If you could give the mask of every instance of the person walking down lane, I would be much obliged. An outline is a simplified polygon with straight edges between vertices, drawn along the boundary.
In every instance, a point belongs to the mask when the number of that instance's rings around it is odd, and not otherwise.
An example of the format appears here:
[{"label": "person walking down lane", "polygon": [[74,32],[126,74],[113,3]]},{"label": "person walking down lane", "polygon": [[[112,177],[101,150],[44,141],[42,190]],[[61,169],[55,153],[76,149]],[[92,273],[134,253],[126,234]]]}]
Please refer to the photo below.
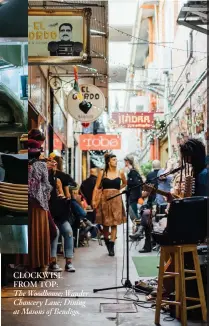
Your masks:
[{"label": "person walking down lane", "polygon": [[[95,198],[96,190],[100,189],[100,185],[102,188],[102,193],[101,200],[96,212],[96,223],[103,225],[103,233],[106,246],[108,250],[110,256],[115,256],[114,248],[117,231],[117,225],[119,225],[126,222],[125,212],[121,196],[116,197],[113,199],[108,201],[107,199],[120,193],[120,190],[124,188],[127,184],[125,176],[123,172],[117,169],[117,160],[116,155],[107,153],[105,156],[105,169],[99,172],[93,196],[93,208],[95,208]],[[111,228],[111,236],[109,241],[109,228]]]},{"label": "person walking down lane", "polygon": [[135,219],[138,219],[138,201],[140,197],[141,199],[142,193],[142,186],[139,185],[143,183],[143,181],[137,169],[134,162],[134,157],[130,156],[126,156],[124,160],[125,162],[125,166],[128,171],[127,178],[127,182],[128,190],[130,190],[130,194],[129,201],[130,207],[134,213]]}]

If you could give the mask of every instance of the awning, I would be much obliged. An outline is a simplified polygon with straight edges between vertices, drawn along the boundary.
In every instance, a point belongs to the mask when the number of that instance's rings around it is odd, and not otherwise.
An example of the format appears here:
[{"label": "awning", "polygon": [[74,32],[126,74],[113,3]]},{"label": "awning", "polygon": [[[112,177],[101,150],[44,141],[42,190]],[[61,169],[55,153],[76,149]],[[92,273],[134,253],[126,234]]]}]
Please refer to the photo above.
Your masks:
[{"label": "awning", "polygon": [[0,8],[0,38],[28,38],[28,1],[26,0],[9,0],[7,3],[3,4]]},{"label": "awning", "polygon": [[187,1],[181,9],[177,21],[178,24],[200,32],[209,35],[209,31],[208,27],[209,23],[209,18],[208,14],[209,14],[208,2],[206,1]]}]

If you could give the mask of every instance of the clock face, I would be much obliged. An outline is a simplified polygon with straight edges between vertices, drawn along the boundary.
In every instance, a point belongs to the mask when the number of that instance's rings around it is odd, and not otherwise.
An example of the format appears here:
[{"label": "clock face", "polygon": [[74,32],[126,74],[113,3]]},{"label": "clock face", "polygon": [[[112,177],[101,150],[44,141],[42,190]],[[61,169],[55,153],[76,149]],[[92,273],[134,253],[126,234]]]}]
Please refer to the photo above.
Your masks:
[{"label": "clock face", "polygon": [[105,108],[105,97],[104,95],[99,88],[93,85],[86,84],[82,84],[81,86],[80,84],[80,91],[82,95],[77,92],[74,90],[71,91],[68,96],[68,107],[67,109],[69,113],[75,120],[83,122],[92,122],[98,119],[98,118],[103,112]]}]

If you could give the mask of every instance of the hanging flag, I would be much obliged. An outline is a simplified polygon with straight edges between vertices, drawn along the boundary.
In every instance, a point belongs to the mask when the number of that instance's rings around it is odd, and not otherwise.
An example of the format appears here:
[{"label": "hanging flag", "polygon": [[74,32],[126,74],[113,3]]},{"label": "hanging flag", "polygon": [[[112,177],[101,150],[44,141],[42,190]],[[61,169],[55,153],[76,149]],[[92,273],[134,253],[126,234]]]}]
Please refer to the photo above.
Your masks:
[{"label": "hanging flag", "polygon": [[74,85],[73,89],[78,93],[77,96],[78,99],[82,101],[83,101],[83,96],[80,90],[78,82],[78,71],[76,66],[74,66],[74,75],[75,79],[74,81]]}]

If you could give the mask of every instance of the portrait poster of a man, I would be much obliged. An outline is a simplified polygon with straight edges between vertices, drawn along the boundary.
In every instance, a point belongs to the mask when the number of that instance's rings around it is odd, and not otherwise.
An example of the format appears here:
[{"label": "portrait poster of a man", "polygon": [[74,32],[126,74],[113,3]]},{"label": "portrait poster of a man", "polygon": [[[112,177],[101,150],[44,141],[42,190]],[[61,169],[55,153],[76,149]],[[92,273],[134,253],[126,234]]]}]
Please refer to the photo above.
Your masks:
[{"label": "portrait poster of a man", "polygon": [[28,36],[29,48],[29,56],[36,57],[36,56],[45,57],[54,56],[77,57],[82,56],[84,51],[83,47],[84,41],[83,29],[84,24],[84,20],[82,16],[29,16],[29,32]]},{"label": "portrait poster of a man", "polygon": [[81,53],[83,48],[83,44],[80,42],[73,42],[72,39],[73,26],[69,23],[64,23],[59,26],[59,33],[60,41],[56,42],[51,41],[48,45],[48,51],[50,52],[50,56],[80,56],[80,52]]}]

